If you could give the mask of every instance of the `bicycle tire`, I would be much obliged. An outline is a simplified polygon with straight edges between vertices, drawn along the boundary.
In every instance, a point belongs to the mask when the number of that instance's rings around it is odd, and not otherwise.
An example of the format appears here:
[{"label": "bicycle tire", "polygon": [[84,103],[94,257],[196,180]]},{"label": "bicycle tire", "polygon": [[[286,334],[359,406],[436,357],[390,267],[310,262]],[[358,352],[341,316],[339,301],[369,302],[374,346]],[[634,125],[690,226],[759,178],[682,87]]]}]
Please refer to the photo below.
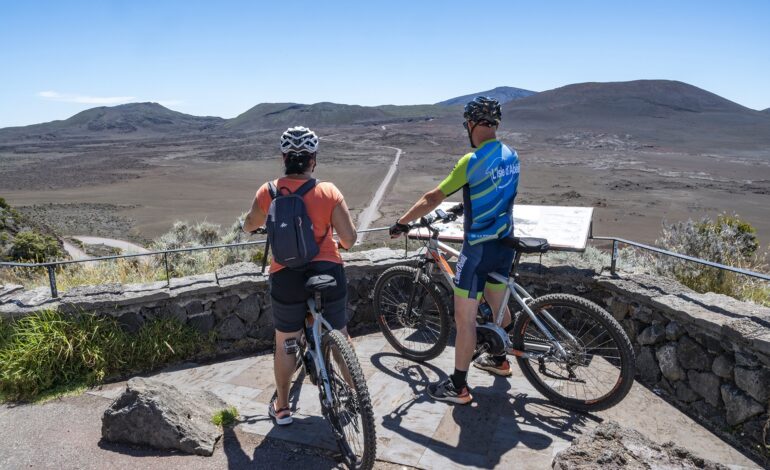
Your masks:
[{"label": "bicycle tire", "polygon": [[[334,382],[335,373],[332,369],[333,360],[330,348],[334,347],[339,352],[339,356],[347,370],[355,392],[355,404],[357,413],[351,418],[350,413],[343,415],[322,406],[327,419],[335,432],[335,437],[341,452],[349,468],[357,470],[367,470],[373,467],[376,455],[376,445],[375,422],[371,400],[363,373],[357,356],[346,338],[338,330],[330,330],[322,336],[322,351],[325,361],[327,375],[330,379],[330,386],[333,395],[338,393],[334,383],[339,383],[339,378]],[[358,417],[363,436],[362,441],[363,448],[359,456],[356,452],[351,456],[349,451],[353,451],[351,444],[347,440],[345,431],[342,427],[341,422],[346,419],[349,421]],[[330,400],[334,403],[340,402],[340,397],[333,396]],[[322,398],[324,394],[323,384],[320,388]],[[351,457],[356,457],[353,463]]]},{"label": "bicycle tire", "polygon": [[[543,395],[556,404],[571,410],[585,412],[594,412],[607,409],[619,403],[628,393],[633,383],[635,374],[635,365],[634,352],[628,337],[620,325],[611,315],[596,304],[586,299],[574,295],[564,294],[550,294],[534,299],[528,306],[537,315],[540,310],[546,308],[553,310],[558,307],[566,307],[579,310],[591,319],[596,325],[600,325],[612,341],[616,344],[619,355],[617,360],[613,357],[612,361],[620,364],[610,364],[619,370],[618,379],[608,393],[596,398],[582,399],[565,396],[547,384],[541,376],[542,371],[533,369],[533,359],[517,357],[517,362],[527,380]],[[529,328],[533,326],[538,334],[539,332],[527,313],[522,312],[515,321],[513,333],[513,348],[519,350],[525,350],[524,340]],[[602,334],[601,328],[595,337],[600,338]],[[591,358],[602,354],[591,353]],[[585,334],[593,330],[593,326]],[[600,347],[596,349],[610,349]]]},{"label": "bicycle tire", "polygon": [[[440,288],[423,273],[415,284],[414,280],[417,276],[417,268],[406,266],[394,266],[383,272],[377,280],[374,287],[373,302],[376,318],[381,331],[393,348],[405,357],[411,360],[421,362],[433,359],[443,352],[448,343],[451,325],[447,306]],[[398,320],[402,326],[406,327],[402,318],[405,312],[399,313],[400,308],[404,309],[409,294],[403,299],[403,307],[394,305],[393,299],[386,299],[385,289],[397,278],[402,278],[400,284],[422,289],[424,293],[433,301],[436,310],[434,322],[438,327],[438,334],[424,335],[428,340],[424,343],[433,345],[425,350],[418,350],[405,344],[397,336],[388,320]],[[421,306],[412,308],[412,312],[417,315],[423,315]],[[430,330],[426,323],[426,329]],[[391,311],[395,308],[395,312]]]}]

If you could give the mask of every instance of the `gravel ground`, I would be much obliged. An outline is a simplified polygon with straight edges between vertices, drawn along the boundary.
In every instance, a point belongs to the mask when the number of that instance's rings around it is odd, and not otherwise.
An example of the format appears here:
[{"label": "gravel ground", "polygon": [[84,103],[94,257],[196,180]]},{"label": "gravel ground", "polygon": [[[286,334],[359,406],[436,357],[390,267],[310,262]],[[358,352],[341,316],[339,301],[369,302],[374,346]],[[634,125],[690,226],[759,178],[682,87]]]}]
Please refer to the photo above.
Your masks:
[{"label": "gravel ground", "polygon": [[[175,452],[157,451],[101,441],[101,417],[111,400],[87,394],[74,397],[68,397],[37,405],[0,405],[0,469],[40,468],[61,469],[113,469],[132,468],[155,469],[201,469],[296,468],[304,470],[342,468],[333,457],[322,450],[301,447],[282,441],[240,432],[237,427],[226,431],[213,456],[205,457],[186,455]],[[374,468],[384,470],[400,469],[404,467],[378,461]]]}]

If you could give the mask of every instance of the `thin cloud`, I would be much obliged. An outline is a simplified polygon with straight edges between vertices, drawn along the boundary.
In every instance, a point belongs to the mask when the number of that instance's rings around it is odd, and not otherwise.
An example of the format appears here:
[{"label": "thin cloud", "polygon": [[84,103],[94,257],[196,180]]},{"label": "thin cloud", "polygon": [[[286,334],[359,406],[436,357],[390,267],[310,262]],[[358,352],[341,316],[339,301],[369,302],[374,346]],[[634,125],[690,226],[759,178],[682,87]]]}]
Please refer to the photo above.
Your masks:
[{"label": "thin cloud", "polygon": [[81,95],[62,93],[48,90],[50,91],[42,91],[37,93],[38,97],[48,100],[63,102],[86,104],[99,104],[103,105],[118,104],[134,101],[136,98],[132,96],[116,96],[104,97]]}]

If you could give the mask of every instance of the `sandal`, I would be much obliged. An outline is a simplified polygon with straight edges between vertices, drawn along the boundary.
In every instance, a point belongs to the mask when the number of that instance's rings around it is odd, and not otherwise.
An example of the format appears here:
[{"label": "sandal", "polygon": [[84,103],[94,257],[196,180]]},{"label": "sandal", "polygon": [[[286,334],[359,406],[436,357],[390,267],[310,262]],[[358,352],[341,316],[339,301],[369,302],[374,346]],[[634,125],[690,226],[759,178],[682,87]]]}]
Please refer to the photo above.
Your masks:
[{"label": "sandal", "polygon": [[268,412],[269,416],[275,420],[276,424],[281,425],[287,425],[292,424],[293,420],[290,407],[286,407],[278,409],[275,409],[275,399],[270,402],[268,408]]}]

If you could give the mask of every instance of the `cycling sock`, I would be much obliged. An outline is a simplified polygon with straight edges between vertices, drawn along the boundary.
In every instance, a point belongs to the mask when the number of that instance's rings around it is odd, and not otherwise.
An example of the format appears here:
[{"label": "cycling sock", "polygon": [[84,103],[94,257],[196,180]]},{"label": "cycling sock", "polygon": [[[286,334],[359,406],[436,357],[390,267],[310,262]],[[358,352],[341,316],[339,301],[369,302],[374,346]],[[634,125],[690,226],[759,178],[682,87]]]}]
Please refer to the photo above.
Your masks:
[{"label": "cycling sock", "polygon": [[455,369],[453,374],[450,377],[456,390],[460,390],[467,385],[467,375],[468,371],[463,371]]}]

